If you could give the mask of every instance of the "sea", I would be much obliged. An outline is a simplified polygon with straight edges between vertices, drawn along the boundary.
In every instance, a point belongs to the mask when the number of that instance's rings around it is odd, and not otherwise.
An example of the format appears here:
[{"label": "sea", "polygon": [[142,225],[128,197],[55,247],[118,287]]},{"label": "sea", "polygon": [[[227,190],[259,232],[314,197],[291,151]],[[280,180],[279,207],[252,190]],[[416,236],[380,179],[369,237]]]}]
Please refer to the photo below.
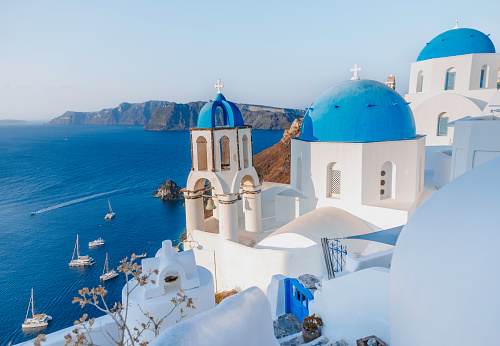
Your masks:
[{"label": "sea", "polygon": [[[0,125],[0,345],[16,344],[33,338],[40,332],[46,334],[68,327],[85,313],[92,317],[102,316],[93,306],[83,308],[71,302],[82,287],[98,287],[107,252],[110,266],[117,267],[123,258],[130,257],[132,253],[153,256],[160,247],[163,240],[170,239],[176,244],[185,229],[185,212],[183,201],[163,201],[152,197],[152,192],[169,179],[184,187],[191,168],[190,140],[189,131],[155,132],[146,131],[141,127],[111,126],[53,126],[51,125]],[[33,287],[35,313],[46,313],[54,318],[46,329],[33,333],[21,331],[30,298]],[[253,130],[254,154],[279,142],[284,131]],[[72,268],[68,266],[74,249],[77,235],[79,235],[80,253],[95,258],[96,264],[85,268]],[[124,275],[104,283],[108,293],[106,298],[109,305],[121,300],[121,290],[125,283]],[[105,240],[105,245],[89,250],[88,243],[100,237]],[[103,218],[108,211],[108,199],[116,215],[110,222]]]}]

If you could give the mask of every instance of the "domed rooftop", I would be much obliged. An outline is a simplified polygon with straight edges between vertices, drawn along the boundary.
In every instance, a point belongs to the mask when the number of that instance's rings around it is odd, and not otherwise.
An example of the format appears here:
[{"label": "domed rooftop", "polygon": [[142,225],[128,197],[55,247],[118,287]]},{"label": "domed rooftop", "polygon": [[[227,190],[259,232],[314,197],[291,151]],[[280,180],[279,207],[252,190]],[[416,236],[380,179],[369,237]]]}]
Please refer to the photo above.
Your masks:
[{"label": "domed rooftop", "polygon": [[473,169],[444,186],[426,201],[413,215],[404,227],[396,244],[391,265],[390,312],[390,344],[410,346],[431,345],[487,345],[498,338],[498,326],[500,306],[498,291],[500,284],[500,267],[498,263],[498,252],[500,241],[498,206],[500,202],[500,186],[497,182],[500,168],[500,158],[496,158]]},{"label": "domed rooftop", "polygon": [[197,123],[197,128],[211,128],[216,127],[216,111],[218,107],[221,107],[223,113],[222,122],[221,126],[228,126],[232,127],[243,126],[245,125],[243,120],[242,115],[238,107],[233,103],[226,100],[222,93],[218,93],[214,99],[203,106],[199,113]]},{"label": "domed rooftop", "polygon": [[406,101],[394,90],[381,83],[371,80],[350,80],[338,84],[319,95],[309,109],[304,118],[299,139],[309,141],[356,142],[366,142],[389,141],[411,139],[416,137],[415,123],[412,112]]},{"label": "domed rooftop", "polygon": [[477,53],[496,53],[494,45],[488,36],[478,30],[467,28],[457,28],[442,33],[433,39],[423,48],[416,61],[421,61],[430,59],[454,56]]}]

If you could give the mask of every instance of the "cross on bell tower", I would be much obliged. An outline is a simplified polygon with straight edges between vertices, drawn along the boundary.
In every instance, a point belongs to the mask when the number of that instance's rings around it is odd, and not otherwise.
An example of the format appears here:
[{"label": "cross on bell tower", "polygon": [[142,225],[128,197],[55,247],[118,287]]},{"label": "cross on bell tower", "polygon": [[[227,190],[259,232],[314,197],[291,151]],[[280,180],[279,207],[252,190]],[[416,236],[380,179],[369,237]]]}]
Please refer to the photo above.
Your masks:
[{"label": "cross on bell tower", "polygon": [[359,68],[357,64],[354,64],[354,68],[351,68],[350,71],[354,72],[354,76],[350,79],[353,80],[360,80],[360,79],[358,75],[358,71],[361,71],[362,70],[360,66]]},{"label": "cross on bell tower", "polygon": [[221,93],[221,88],[225,87],[223,86],[225,85],[221,84],[221,79],[218,79],[216,84],[214,84],[214,86],[217,90],[217,93]]}]

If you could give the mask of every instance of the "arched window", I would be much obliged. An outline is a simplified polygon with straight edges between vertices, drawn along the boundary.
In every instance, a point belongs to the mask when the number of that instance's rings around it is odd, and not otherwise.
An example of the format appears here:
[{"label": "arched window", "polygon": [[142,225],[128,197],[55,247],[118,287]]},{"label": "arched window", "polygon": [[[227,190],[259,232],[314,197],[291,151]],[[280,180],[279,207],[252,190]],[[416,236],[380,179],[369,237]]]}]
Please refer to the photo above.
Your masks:
[{"label": "arched window", "polygon": [[419,71],[418,75],[417,76],[417,83],[416,92],[422,92],[423,88],[423,80],[424,76],[423,71]]},{"label": "arched window", "polygon": [[488,68],[488,64],[487,66],[486,64],[482,66],[480,73],[480,88],[486,88],[487,86]]},{"label": "arched window", "polygon": [[440,136],[446,136],[448,133],[448,122],[449,118],[447,113],[445,111],[438,116],[438,120],[437,135]]},{"label": "arched window", "polygon": [[449,68],[446,73],[445,90],[454,90],[455,88],[456,71],[455,68]]},{"label": "arched window", "polygon": [[223,136],[220,140],[220,148],[221,166],[221,170],[230,170],[230,141],[228,137],[227,136]]},{"label": "arched window", "polygon": [[243,156],[244,168],[248,168],[249,166],[249,156],[248,143],[248,139],[247,135],[244,135],[242,139],[243,152]]},{"label": "arched window", "polygon": [[392,178],[395,176],[395,165],[391,161],[387,161],[382,165],[380,175],[380,198],[383,199],[394,198],[395,194],[395,179]]},{"label": "arched window", "polygon": [[197,159],[198,165],[197,169],[200,171],[207,170],[207,142],[204,136],[199,136],[196,141]]},{"label": "arched window", "polygon": [[328,196],[331,197],[336,198],[340,198],[341,192],[341,169],[339,164],[334,162],[328,165]]},{"label": "arched window", "polygon": [[296,184],[296,188],[300,190],[302,190],[302,162],[300,157],[298,157],[297,161],[297,165]]}]

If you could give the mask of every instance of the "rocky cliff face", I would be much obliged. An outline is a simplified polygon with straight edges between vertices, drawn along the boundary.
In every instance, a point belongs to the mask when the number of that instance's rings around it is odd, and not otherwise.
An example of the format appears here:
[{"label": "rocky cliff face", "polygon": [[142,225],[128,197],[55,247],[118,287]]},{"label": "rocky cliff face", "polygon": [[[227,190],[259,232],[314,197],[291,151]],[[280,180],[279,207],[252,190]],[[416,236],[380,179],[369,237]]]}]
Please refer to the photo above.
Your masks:
[{"label": "rocky cliff face", "polygon": [[259,176],[260,182],[276,182],[289,184],[290,182],[291,138],[298,137],[301,130],[302,118],[293,120],[293,124],[286,129],[282,139],[277,144],[253,156],[253,160],[254,166]]},{"label": "rocky cliff face", "polygon": [[170,104],[166,101],[148,101],[148,102],[132,104],[128,103],[123,103],[115,108],[106,109],[96,112],[79,112],[67,111],[62,115],[50,121],[49,124],[54,125],[133,125],[143,125],[147,124],[155,110],[159,107]]},{"label": "rocky cliff face", "polygon": [[[104,109],[98,112],[78,112],[68,111],[48,123],[53,125],[145,125],[145,129],[153,131],[178,130],[186,130],[196,125],[198,114],[206,102],[192,102],[184,104],[164,101],[147,101],[149,102],[135,104],[123,103],[118,107],[110,109]],[[247,125],[252,125],[254,129],[283,129],[290,125],[294,119],[302,117],[306,111],[300,110],[241,104],[237,104],[242,113],[244,120]]]},{"label": "rocky cliff face", "polygon": [[174,102],[168,104],[155,110],[151,118],[144,128],[147,130],[154,131],[177,130],[186,130],[192,127],[196,126],[197,117],[199,112],[205,103],[200,101],[201,102],[192,102],[185,104],[174,103]]},{"label": "rocky cliff face", "polygon": [[[160,131],[167,130],[185,130],[196,125],[198,114],[200,110],[205,104],[205,102],[191,102],[186,104],[171,103],[163,107],[156,109],[149,122],[145,127],[146,130]],[[296,119],[304,116],[305,112],[301,110],[242,104],[236,104],[241,112],[246,125],[251,125],[255,129],[273,130],[284,129]]]}]

